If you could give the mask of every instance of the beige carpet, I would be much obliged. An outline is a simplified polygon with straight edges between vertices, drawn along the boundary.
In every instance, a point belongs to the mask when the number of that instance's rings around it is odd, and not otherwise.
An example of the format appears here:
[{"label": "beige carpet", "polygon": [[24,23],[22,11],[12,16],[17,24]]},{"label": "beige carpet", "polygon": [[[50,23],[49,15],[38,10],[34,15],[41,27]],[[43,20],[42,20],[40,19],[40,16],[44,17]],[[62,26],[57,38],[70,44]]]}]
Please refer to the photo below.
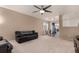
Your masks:
[{"label": "beige carpet", "polygon": [[20,44],[15,41],[16,40],[11,40],[10,42],[12,43],[14,47],[12,51],[14,53],[29,53],[27,52],[32,53],[34,53],[32,52],[37,53],[46,53],[44,52],[49,53],[74,53],[74,46],[72,41],[69,41],[58,38],[55,37],[43,36],[38,37],[40,38],[30,41]]}]

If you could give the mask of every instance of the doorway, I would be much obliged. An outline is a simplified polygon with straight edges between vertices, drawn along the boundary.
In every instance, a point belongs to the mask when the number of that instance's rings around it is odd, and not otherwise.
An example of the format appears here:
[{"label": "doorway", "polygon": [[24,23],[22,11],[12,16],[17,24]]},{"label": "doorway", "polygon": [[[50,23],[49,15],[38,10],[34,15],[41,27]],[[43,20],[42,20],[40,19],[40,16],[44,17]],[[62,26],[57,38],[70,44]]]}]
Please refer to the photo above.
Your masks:
[{"label": "doorway", "polygon": [[43,22],[43,27],[44,35],[47,35],[52,36],[52,31],[54,30],[53,27],[52,23],[55,23],[56,32],[55,37],[59,37],[59,31],[60,33],[59,28],[59,16],[56,16],[51,19],[47,20]]},{"label": "doorway", "polygon": [[55,16],[50,23],[51,35],[51,36],[55,37],[53,36],[58,37],[59,37],[59,16]]},{"label": "doorway", "polygon": [[48,35],[48,23],[49,22],[45,21],[43,23],[43,29],[44,35]]}]

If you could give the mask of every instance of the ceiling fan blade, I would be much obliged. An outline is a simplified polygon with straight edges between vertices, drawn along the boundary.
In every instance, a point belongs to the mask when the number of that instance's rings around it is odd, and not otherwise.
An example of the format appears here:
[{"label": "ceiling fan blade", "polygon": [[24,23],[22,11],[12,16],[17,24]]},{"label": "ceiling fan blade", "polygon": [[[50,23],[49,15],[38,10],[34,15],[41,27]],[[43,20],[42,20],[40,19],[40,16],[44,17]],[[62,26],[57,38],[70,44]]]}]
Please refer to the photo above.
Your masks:
[{"label": "ceiling fan blade", "polygon": [[40,10],[36,11],[31,12],[34,13],[35,13],[39,11]]},{"label": "ceiling fan blade", "polygon": [[44,9],[44,10],[52,6],[53,5],[50,5],[48,6],[42,9]]},{"label": "ceiling fan blade", "polygon": [[52,11],[45,10],[45,12],[49,12],[52,13]]},{"label": "ceiling fan blade", "polygon": [[33,6],[41,10],[42,9],[37,6],[35,5]]}]

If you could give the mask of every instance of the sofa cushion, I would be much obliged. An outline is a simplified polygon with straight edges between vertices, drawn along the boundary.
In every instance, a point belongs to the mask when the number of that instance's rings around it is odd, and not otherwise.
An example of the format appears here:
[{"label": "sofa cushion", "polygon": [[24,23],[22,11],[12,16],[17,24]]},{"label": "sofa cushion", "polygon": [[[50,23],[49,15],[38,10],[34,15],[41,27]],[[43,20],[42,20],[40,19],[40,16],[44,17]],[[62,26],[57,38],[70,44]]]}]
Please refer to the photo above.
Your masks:
[{"label": "sofa cushion", "polygon": [[22,32],[20,33],[25,35],[26,34],[33,34],[33,32],[31,31],[24,31]]}]

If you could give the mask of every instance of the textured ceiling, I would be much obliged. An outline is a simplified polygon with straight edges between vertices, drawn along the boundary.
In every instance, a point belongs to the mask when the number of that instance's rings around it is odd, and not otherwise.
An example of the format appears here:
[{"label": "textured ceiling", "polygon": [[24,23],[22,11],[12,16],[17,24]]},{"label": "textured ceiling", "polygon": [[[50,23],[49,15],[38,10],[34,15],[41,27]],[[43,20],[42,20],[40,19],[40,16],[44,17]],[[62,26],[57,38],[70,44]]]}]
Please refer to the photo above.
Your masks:
[{"label": "textured ceiling", "polygon": [[[39,12],[35,13],[31,13],[34,11],[39,10],[36,8],[32,6],[34,5],[2,5],[4,6],[0,6],[14,11],[16,11],[22,13],[26,15],[28,15],[41,19],[51,19],[55,16],[67,14],[71,15],[72,13],[72,15],[75,14],[79,14],[78,10],[79,12],[79,6],[71,6],[65,5],[67,6],[63,5],[51,5],[53,6],[47,9],[53,12],[51,13],[46,13],[43,15],[42,16]],[[46,5],[45,4],[45,6],[46,6]],[[40,7],[40,6],[39,5],[39,7]]]}]

